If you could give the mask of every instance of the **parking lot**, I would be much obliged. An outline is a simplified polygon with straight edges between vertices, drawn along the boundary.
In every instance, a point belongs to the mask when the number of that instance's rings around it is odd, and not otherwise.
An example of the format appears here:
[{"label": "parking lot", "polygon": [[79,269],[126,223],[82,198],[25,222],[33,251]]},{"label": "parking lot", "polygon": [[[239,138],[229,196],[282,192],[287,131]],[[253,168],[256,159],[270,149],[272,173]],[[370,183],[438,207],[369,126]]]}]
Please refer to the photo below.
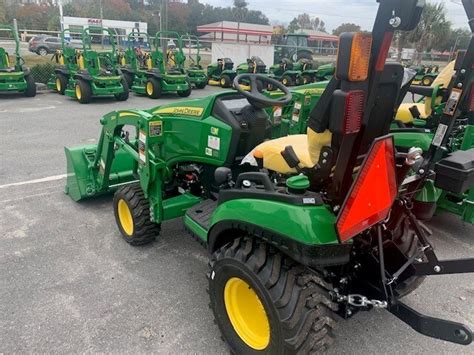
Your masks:
[{"label": "parking lot", "polygon": [[[20,95],[6,95],[0,96],[0,251],[0,353],[46,352],[51,353],[82,352],[143,352],[221,354],[228,352],[208,306],[206,273],[208,256],[205,250],[185,233],[180,219],[163,223],[161,236],[151,245],[135,248],[122,241],[114,220],[110,195],[77,204],[63,193],[66,165],[63,147],[97,142],[100,131],[99,119],[104,113],[125,108],[146,109],[179,99],[174,96],[153,100],[132,94],[127,102],[117,102],[111,98],[98,99],[87,105],[80,105],[73,99],[48,92],[39,92],[35,98],[25,98]],[[423,354],[473,354],[474,346],[464,347],[422,336],[384,310],[361,312],[348,321],[340,320],[331,354]],[[408,304],[426,314],[462,322],[474,329],[474,274],[428,277],[422,286],[405,298]],[[463,224],[456,216],[440,215],[427,225],[433,230],[432,241],[443,259],[474,256],[474,226]],[[193,91],[192,97],[206,96],[222,89],[210,87]]]}]

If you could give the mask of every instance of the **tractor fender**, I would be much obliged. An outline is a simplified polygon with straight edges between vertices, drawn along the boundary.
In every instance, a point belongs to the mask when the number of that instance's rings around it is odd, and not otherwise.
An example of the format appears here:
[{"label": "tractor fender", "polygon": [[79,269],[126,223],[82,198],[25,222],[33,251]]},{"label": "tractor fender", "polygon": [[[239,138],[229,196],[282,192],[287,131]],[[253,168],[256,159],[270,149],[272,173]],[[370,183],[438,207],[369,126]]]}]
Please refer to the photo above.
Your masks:
[{"label": "tractor fender", "polygon": [[85,81],[92,81],[93,79],[91,75],[87,73],[77,73],[74,75],[74,79],[81,79]]},{"label": "tractor fender", "polygon": [[222,220],[213,225],[208,233],[208,241],[207,246],[208,250],[211,254],[224,245],[245,234],[264,241],[297,262],[310,267],[341,265],[345,264],[349,262],[352,244],[336,244],[310,245],[299,242],[288,236],[261,227],[250,223],[237,220]]},{"label": "tractor fender", "polygon": [[159,80],[162,80],[162,76],[161,73],[151,72],[147,72],[146,77],[147,75],[147,79],[148,78],[152,77],[157,79]]},{"label": "tractor fender", "polygon": [[62,74],[68,76],[69,76],[70,73],[69,72],[66,68],[56,68],[55,71],[56,74]]}]

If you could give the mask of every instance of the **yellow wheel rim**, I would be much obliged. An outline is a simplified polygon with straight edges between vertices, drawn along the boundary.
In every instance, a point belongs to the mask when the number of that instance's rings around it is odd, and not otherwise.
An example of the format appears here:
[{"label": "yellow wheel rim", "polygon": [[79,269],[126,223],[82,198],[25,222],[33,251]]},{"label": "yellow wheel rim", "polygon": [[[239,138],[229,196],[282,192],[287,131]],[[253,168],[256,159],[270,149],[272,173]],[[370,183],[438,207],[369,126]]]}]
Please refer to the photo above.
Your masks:
[{"label": "yellow wheel rim", "polygon": [[126,202],[122,199],[120,199],[118,203],[118,215],[121,227],[128,236],[132,236],[134,230],[133,219],[131,212]]},{"label": "yellow wheel rim", "polygon": [[306,84],[308,83],[308,79],[307,78],[303,78],[303,83]]},{"label": "yellow wheel rim", "polygon": [[234,329],[241,339],[250,347],[256,350],[262,350],[266,348],[270,341],[270,326],[266,311],[259,297],[248,283],[237,277],[233,277],[227,281],[224,290],[224,295],[225,307],[229,318]]},{"label": "yellow wheel rim", "polygon": [[76,97],[79,101],[80,99],[81,101],[82,95],[81,89],[79,85],[77,85],[75,87],[75,91]]},{"label": "yellow wheel rim", "polygon": [[146,87],[146,91],[149,96],[151,96],[153,93],[153,84],[151,82],[147,82]]},{"label": "yellow wheel rim", "polygon": [[61,82],[59,78],[57,78],[56,81],[56,88],[59,93],[61,90]]},{"label": "yellow wheel rim", "polygon": [[424,85],[426,86],[430,85],[430,79],[425,79],[423,82]]},{"label": "yellow wheel rim", "polygon": [[221,86],[225,86],[226,82],[225,78],[221,78],[220,82],[221,84]]},{"label": "yellow wheel rim", "polygon": [[288,81],[285,77],[282,81],[282,82],[285,86],[288,85]]}]

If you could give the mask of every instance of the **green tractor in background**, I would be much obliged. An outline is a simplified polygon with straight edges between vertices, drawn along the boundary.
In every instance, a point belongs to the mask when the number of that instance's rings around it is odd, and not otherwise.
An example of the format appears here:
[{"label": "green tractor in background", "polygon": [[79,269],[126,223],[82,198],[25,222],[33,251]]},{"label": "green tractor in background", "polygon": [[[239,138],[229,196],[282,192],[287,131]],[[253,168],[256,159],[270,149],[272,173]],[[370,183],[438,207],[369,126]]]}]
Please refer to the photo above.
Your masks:
[{"label": "green tractor in background", "polygon": [[[294,65],[293,61],[287,58],[282,58],[280,63],[272,65],[269,69],[269,77],[279,81],[284,85],[288,87],[288,86],[292,86],[296,85],[301,73],[299,70],[294,69]],[[274,90],[274,87],[268,87],[269,90]]]},{"label": "green tractor in background", "polygon": [[[72,31],[69,29],[65,29],[60,33],[61,45],[61,49],[56,51],[53,55],[53,58],[57,65],[47,84],[48,88],[55,91],[60,94],[64,95],[69,83],[70,78],[73,77],[80,70],[79,63],[82,57],[81,51],[79,48],[75,48],[69,44],[74,36],[81,38],[81,48],[82,50],[83,44],[82,40],[84,35],[83,30],[75,29]],[[66,36],[70,38],[66,41]]]},{"label": "green tractor in background", "polygon": [[207,70],[208,84],[213,86],[230,87],[232,82],[236,75],[236,71],[234,69],[234,65],[233,61],[229,58],[219,58],[216,63],[212,63],[208,65]]},{"label": "green tractor in background", "polygon": [[275,45],[274,60],[274,64],[280,63],[282,59],[286,58],[291,60],[292,62],[296,62],[301,59],[313,60],[313,56],[308,44],[308,40],[309,36],[303,33],[293,33],[284,35],[277,38],[279,39]]},{"label": "green tractor in background", "polygon": [[[95,26],[86,27],[82,32],[82,50],[76,50],[67,45],[64,36],[70,30],[64,30],[61,34],[62,48],[60,52],[56,54],[60,65],[55,71],[55,75],[50,81],[48,87],[52,88],[54,86],[59,93],[74,98],[81,103],[84,104],[91,102],[94,97],[107,96],[114,96],[117,101],[124,101],[128,99],[129,95],[129,88],[127,83],[123,76],[118,64],[117,53],[115,45],[114,34],[108,29]],[[96,36],[107,37],[110,49],[102,51],[98,51],[92,48],[92,36]]]},{"label": "green tractor in background", "polygon": [[[146,111],[126,110],[110,113],[101,118],[102,130],[98,144],[66,149],[67,173],[66,193],[76,201],[114,192],[113,207],[120,234],[128,244],[137,245],[149,243],[159,235],[161,222],[183,216],[186,229],[207,248],[210,255],[209,286],[210,306],[224,339],[234,353],[315,353],[325,351],[333,342],[333,330],[339,318],[349,318],[360,310],[385,309],[422,334],[458,344],[469,345],[472,341],[472,331],[463,324],[423,315],[400,300],[423,283],[424,276],[474,272],[474,259],[439,260],[412,208],[413,195],[431,178],[437,187],[452,182],[461,188],[474,186],[469,169],[455,165],[442,171],[438,167],[461,158],[456,152],[438,161],[432,157],[445,149],[446,140],[443,136],[439,145],[433,140],[430,154],[424,157],[417,150],[396,155],[393,137],[388,133],[401,89],[404,69],[397,63],[384,63],[395,31],[413,30],[419,21],[425,3],[418,0],[381,0],[372,33],[346,33],[341,35],[336,74],[326,87],[310,116],[307,133],[268,140],[272,128],[266,109],[290,104],[293,95],[278,81],[260,74],[243,74],[233,80],[236,91],[221,92],[206,98],[164,105]],[[262,93],[258,82],[274,85],[284,94],[280,97],[269,97]],[[472,75],[472,57],[461,64],[466,76]],[[473,0],[463,0],[465,6],[470,5],[469,18],[474,16]],[[239,81],[249,82],[250,91],[242,90]],[[464,90],[457,99],[463,103],[467,95]],[[455,104],[452,118],[457,119],[459,112]],[[453,87],[463,84],[458,77]],[[426,307],[433,301],[427,298]]]},{"label": "green tractor in background", "polygon": [[151,44],[150,38],[148,34],[135,29],[128,35],[127,42],[127,47],[125,51],[119,52],[118,56],[118,60],[121,70],[129,88],[132,88],[135,77],[138,70],[146,70],[151,69],[152,65],[151,64],[150,48]]},{"label": "green tractor in background", "polygon": [[0,47],[0,92],[21,92],[27,97],[34,97],[36,94],[36,84],[28,68],[24,66],[24,61],[20,54],[20,47],[18,35],[14,28],[8,25],[0,25],[0,33],[4,32],[11,33],[15,42],[14,62],[11,64],[9,55],[4,48]]},{"label": "green tractor in background", "polygon": [[[188,53],[187,58],[190,62],[189,66],[185,68],[186,74],[190,83],[198,89],[203,89],[207,84],[208,80],[206,72],[200,63],[201,59],[200,52],[200,44],[198,36],[192,35],[187,34],[181,37],[184,45],[188,44]],[[193,55],[193,49],[196,52]]]},{"label": "green tractor in background", "polygon": [[329,80],[334,76],[335,70],[335,63],[327,63],[317,67],[315,78],[315,81],[324,81]]},{"label": "green tractor in background", "polygon": [[439,66],[437,65],[421,65],[419,66],[410,66],[410,70],[411,69],[416,71],[416,75],[413,84],[418,85],[427,86],[431,86],[431,85],[438,75],[439,73]]},{"label": "green tractor in background", "polygon": [[182,47],[182,40],[178,33],[171,31],[162,31],[156,33],[153,43],[153,48],[150,54],[146,54],[145,64],[146,68],[136,68],[133,82],[132,91],[136,93],[146,95],[150,98],[154,99],[159,98],[164,94],[171,93],[176,93],[181,97],[187,97],[191,94],[192,88],[186,74],[184,74],[184,67],[185,57]]}]

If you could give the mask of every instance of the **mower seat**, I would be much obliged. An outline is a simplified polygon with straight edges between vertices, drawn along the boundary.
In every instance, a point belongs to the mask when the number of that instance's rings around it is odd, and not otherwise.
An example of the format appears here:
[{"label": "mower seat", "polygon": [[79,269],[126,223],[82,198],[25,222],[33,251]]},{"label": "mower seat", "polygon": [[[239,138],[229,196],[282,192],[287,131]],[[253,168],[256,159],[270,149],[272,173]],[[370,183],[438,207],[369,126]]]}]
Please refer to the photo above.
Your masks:
[{"label": "mower seat", "polygon": [[331,146],[332,133],[328,130],[321,133],[317,133],[308,127],[307,134],[291,135],[267,141],[262,143],[255,148],[249,155],[255,155],[257,152],[263,159],[264,168],[284,174],[295,173],[297,169],[290,168],[281,153],[287,146],[291,146],[295,152],[300,161],[300,167],[309,168],[315,166],[319,159],[321,149],[325,146]]},{"label": "mower seat", "polygon": [[[420,114],[420,119],[424,119],[428,118],[431,114],[432,110],[432,101],[431,97],[425,97],[424,102],[420,103],[404,103],[400,105],[396,115],[395,119],[400,121],[406,124],[413,122],[414,118],[410,110],[413,106],[417,107]],[[454,67],[455,61],[452,61],[446,66],[432,83],[431,87],[441,86],[447,89],[454,73]],[[435,105],[441,104],[442,97],[438,97],[436,100]]]},{"label": "mower seat", "polygon": [[8,53],[3,49],[5,48],[0,48],[0,72],[11,72],[15,71],[15,68],[10,66],[10,62]]}]

